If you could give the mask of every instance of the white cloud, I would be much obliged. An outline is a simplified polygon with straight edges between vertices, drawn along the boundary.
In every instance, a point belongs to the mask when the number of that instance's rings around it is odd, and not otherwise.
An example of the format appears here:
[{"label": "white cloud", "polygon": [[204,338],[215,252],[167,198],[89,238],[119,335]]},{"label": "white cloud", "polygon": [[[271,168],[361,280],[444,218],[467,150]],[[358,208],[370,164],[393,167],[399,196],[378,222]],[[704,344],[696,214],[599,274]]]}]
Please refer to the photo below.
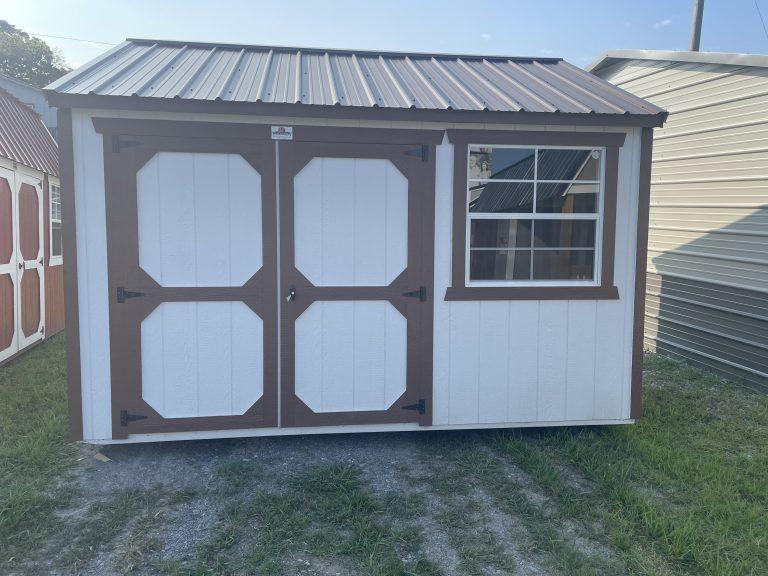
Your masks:
[{"label": "white cloud", "polygon": [[481,33],[480,36],[483,40],[488,41],[492,38],[492,34],[488,33]]},{"label": "white cloud", "polygon": [[658,30],[662,28],[666,27],[672,24],[672,20],[670,19],[664,19],[653,24],[653,29]]}]

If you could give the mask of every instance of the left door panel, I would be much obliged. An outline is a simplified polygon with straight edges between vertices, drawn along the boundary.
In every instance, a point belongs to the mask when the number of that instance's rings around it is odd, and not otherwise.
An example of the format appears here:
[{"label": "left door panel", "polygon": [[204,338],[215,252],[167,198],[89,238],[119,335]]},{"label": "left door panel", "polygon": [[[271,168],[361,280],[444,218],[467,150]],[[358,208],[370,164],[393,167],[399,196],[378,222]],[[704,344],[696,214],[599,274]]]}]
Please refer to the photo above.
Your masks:
[{"label": "left door panel", "polygon": [[129,434],[277,426],[277,344],[275,219],[263,216],[275,213],[274,146],[257,126],[247,135],[212,137],[215,126],[203,136],[171,136],[185,127],[172,122],[160,127],[147,122],[95,121],[104,134],[110,312],[110,336],[113,438],[124,438]]},{"label": "left door panel", "polygon": [[13,172],[0,168],[0,362],[15,354],[18,350],[17,317],[17,281],[16,244],[16,198],[14,176]]}]

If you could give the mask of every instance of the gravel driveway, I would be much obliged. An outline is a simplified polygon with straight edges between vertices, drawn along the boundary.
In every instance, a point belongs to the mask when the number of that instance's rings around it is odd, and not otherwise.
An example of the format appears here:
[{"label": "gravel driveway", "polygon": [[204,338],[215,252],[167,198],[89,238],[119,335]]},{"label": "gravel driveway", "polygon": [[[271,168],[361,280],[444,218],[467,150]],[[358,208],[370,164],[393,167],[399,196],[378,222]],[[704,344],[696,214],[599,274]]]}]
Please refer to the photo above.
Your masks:
[{"label": "gravel driveway", "polygon": [[[569,565],[604,567],[614,564],[613,553],[591,537],[596,528],[558,520],[553,500],[527,474],[510,462],[498,448],[512,433],[488,431],[455,433],[442,432],[304,436],[93,447],[82,445],[71,484],[74,504],[58,514],[65,528],[48,541],[43,560],[27,565],[30,570],[61,574],[109,575],[114,574],[425,574],[565,574]],[[589,482],[574,483],[575,491],[590,491]],[[513,442],[526,441],[517,434]]]}]

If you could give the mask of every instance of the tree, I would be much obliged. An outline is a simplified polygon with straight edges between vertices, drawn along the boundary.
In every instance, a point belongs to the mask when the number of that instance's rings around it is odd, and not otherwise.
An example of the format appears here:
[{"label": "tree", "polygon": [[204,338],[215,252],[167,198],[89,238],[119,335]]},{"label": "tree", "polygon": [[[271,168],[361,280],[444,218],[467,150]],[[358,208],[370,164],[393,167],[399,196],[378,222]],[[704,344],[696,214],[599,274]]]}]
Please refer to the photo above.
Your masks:
[{"label": "tree", "polygon": [[0,73],[13,77],[39,87],[43,87],[67,73],[70,69],[60,52],[54,50],[45,42],[28,34],[4,20],[0,20]]}]

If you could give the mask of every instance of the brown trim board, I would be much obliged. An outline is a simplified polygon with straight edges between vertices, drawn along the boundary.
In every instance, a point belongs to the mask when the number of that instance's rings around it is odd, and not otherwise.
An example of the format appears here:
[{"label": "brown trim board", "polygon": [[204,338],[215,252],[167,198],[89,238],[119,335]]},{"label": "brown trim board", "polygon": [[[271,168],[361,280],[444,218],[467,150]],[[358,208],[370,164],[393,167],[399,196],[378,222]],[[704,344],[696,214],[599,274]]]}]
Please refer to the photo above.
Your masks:
[{"label": "brown trim board", "polygon": [[[451,285],[446,291],[445,299],[449,301],[468,300],[577,300],[619,299],[619,295],[614,283],[615,236],[619,149],[623,144],[627,134],[620,132],[564,132],[452,130],[447,130],[448,138],[454,146],[454,165]],[[467,160],[468,146],[473,143],[554,146],[600,146],[606,148],[600,286],[526,287],[496,287],[466,286]]]},{"label": "brown trim board", "polygon": [[637,224],[635,290],[633,321],[632,363],[631,378],[631,394],[630,417],[637,420],[641,414],[644,343],[644,313],[646,292],[649,212],[651,177],[653,138],[653,128],[643,128],[641,138],[640,173]]},{"label": "brown trim board", "polygon": [[72,119],[71,109],[59,107],[57,114],[59,149],[62,218],[65,316],[69,434],[70,441],[83,440],[83,426],[79,318],[77,274],[77,254],[74,167]]},{"label": "brown trim board", "polygon": [[361,120],[405,121],[426,122],[564,125],[592,126],[661,127],[667,114],[614,114],[510,111],[433,109],[338,106],[257,102],[233,102],[127,96],[110,96],[91,94],[68,94],[51,91],[45,91],[50,105],[60,107],[77,108],[220,114]]}]

